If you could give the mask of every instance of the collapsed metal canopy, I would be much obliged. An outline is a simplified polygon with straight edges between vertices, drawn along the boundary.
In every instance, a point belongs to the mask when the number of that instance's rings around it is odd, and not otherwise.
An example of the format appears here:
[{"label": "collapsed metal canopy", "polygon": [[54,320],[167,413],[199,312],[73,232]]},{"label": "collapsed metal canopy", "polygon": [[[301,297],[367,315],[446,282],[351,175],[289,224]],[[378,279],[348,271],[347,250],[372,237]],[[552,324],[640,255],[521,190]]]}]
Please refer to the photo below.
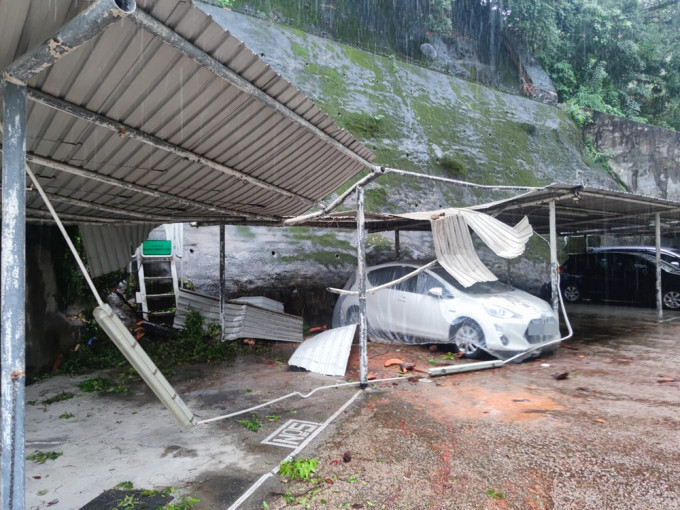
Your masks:
[{"label": "collapsed metal canopy", "polygon": [[[495,217],[508,225],[515,225],[526,215],[535,232],[549,235],[550,225],[549,216],[550,202],[555,201],[557,235],[579,235],[609,233],[621,235],[655,235],[655,214],[660,216],[662,234],[680,233],[680,202],[607,189],[582,187],[571,184],[553,184],[506,199],[468,207]],[[447,209],[399,214],[366,212],[365,217],[366,229],[371,232],[394,230],[414,231],[430,230],[430,217]],[[352,229],[356,227],[356,211],[345,211],[330,214],[304,221],[299,225]]]},{"label": "collapsed metal canopy", "polygon": [[[369,164],[374,155],[346,131],[340,129],[317,106],[191,2],[178,0],[138,1],[104,0],[92,3],[74,0],[49,1],[49,11],[43,0],[20,1],[0,0],[0,68],[6,81],[27,85],[27,159],[64,222],[78,223],[163,223],[189,221],[233,221],[241,219],[272,221],[302,213]],[[101,5],[115,13],[103,31],[74,49],[68,44],[68,23],[77,23],[93,5]],[[40,197],[29,190],[26,219],[35,221],[49,218]]]}]

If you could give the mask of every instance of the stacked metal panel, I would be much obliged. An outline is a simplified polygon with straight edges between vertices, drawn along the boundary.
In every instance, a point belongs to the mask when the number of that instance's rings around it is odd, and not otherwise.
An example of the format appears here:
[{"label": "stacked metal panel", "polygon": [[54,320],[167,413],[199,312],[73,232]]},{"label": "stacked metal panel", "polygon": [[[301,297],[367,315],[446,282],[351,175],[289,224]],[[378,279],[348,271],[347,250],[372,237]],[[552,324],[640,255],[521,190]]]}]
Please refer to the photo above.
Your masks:
[{"label": "stacked metal panel", "polygon": [[[262,308],[251,303],[239,303],[231,301],[226,303],[223,340],[235,340],[241,338],[251,338],[291,342],[302,342],[302,318],[268,308]],[[220,325],[220,307],[219,298],[181,289],[178,296],[174,327],[179,329],[184,327],[187,315],[192,310],[199,312],[205,318],[205,322]]]}]

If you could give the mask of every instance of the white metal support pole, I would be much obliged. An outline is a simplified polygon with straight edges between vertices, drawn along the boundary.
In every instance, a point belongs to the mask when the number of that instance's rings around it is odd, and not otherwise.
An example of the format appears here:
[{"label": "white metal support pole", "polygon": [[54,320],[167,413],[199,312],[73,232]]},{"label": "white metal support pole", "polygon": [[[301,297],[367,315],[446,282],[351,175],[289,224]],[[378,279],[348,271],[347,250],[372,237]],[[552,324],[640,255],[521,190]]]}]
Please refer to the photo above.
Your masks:
[{"label": "white metal support pole", "polygon": [[226,250],[226,238],[225,225],[220,225],[220,258],[219,267],[220,275],[219,273],[220,296],[220,317],[221,339],[224,340],[225,322],[225,292],[226,270],[225,254]]},{"label": "white metal support pole", "polygon": [[359,325],[360,359],[360,388],[365,389],[368,384],[367,332],[366,282],[366,277],[365,244],[366,238],[364,208],[364,187],[357,187],[357,209],[356,213],[357,221],[357,278],[359,285],[359,311],[360,321]]},{"label": "white metal support pole", "polygon": [[24,426],[25,376],[25,276],[26,254],[25,250],[26,188],[25,156],[26,120],[26,87],[4,81],[3,111],[2,198],[1,303],[1,329],[2,361],[1,365],[2,409],[1,425],[2,433],[2,510],[23,510],[25,506],[25,465]]},{"label": "white metal support pole", "polygon": [[656,299],[658,320],[660,323],[663,319],[663,312],[662,289],[661,276],[660,253],[660,213],[656,213],[655,218],[655,236],[656,258]]},{"label": "white metal support pole", "polygon": [[558,295],[560,291],[558,283],[558,268],[557,251],[556,216],[555,201],[551,200],[549,203],[549,224],[550,246],[550,276],[552,296],[552,300],[551,302],[553,310],[557,313],[559,300]]}]

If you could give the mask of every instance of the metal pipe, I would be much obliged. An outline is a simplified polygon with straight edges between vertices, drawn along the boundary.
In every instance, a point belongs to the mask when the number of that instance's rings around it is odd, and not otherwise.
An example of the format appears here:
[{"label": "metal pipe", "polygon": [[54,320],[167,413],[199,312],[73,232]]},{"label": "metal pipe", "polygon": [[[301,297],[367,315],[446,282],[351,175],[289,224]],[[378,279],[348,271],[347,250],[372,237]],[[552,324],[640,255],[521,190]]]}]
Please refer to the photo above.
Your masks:
[{"label": "metal pipe", "polygon": [[525,191],[542,190],[546,188],[542,187],[516,186],[482,185],[464,181],[413,172],[384,167],[380,167],[380,172],[403,176],[448,183],[478,189],[506,190],[507,191]]},{"label": "metal pipe", "polygon": [[27,153],[27,162],[34,163],[67,173],[114,186],[119,188],[153,197],[167,200],[184,205],[195,207],[230,216],[245,217],[255,219],[271,221],[279,221],[274,218],[236,210],[213,206],[164,192],[159,191],[118,179],[64,163],[56,161],[30,153]]},{"label": "metal pipe", "polygon": [[1,455],[2,475],[2,508],[9,510],[23,510],[25,506],[25,451],[24,438],[25,370],[25,318],[26,276],[25,223],[26,187],[25,160],[26,138],[26,102],[25,87],[4,81],[3,114],[3,144],[6,149],[2,155],[2,231],[0,272],[1,286],[1,302],[0,306],[1,320],[1,413],[2,449]]},{"label": "metal pipe", "polygon": [[225,298],[225,290],[226,268],[225,263],[226,239],[225,225],[220,225],[220,247],[219,275],[220,297],[220,332],[221,340],[224,341],[225,321],[225,307],[226,303]]},{"label": "metal pipe", "polygon": [[4,69],[3,76],[5,81],[24,86],[29,79],[52,65],[57,61],[75,50],[84,43],[101,33],[110,25],[117,22],[136,10],[136,0],[100,0],[93,3],[63,26],[52,36],[17,59]]},{"label": "metal pipe", "polygon": [[360,361],[360,388],[365,389],[368,384],[367,332],[366,280],[365,262],[365,246],[366,236],[364,212],[364,187],[357,187],[357,278],[359,285],[359,314],[360,318],[359,327]]},{"label": "metal pipe", "polygon": [[375,168],[371,163],[342,144],[271,96],[264,92],[241,76],[181,36],[158,20],[141,10],[137,10],[129,17],[142,28],[165,42],[204,68],[226,80],[241,91],[258,99],[284,117],[299,125],[307,131],[335,148],[340,152],[366,167]]},{"label": "metal pipe", "polygon": [[[550,270],[551,292],[552,299],[551,300],[553,311],[558,312],[558,297],[560,291],[558,281],[558,266],[557,253],[556,230],[556,219],[555,200],[551,200],[549,203],[549,219],[550,241]],[[558,323],[559,321],[559,314],[558,316]]]},{"label": "metal pipe", "polygon": [[398,260],[400,256],[400,231],[397,229],[395,229],[395,234],[394,232],[395,238],[395,255]]},{"label": "metal pipe", "polygon": [[655,213],[655,242],[656,254],[655,252],[656,260],[656,299],[658,322],[663,322],[663,303],[662,290],[661,267],[660,245],[661,241],[660,224],[660,213]]},{"label": "metal pipe", "polygon": [[28,89],[28,97],[33,101],[94,124],[114,132],[123,137],[127,137],[193,162],[199,163],[222,173],[253,185],[299,201],[308,205],[315,205],[315,202],[295,193],[243,173],[239,171],[154,136],[112,119],[34,89]]},{"label": "metal pipe", "polygon": [[125,217],[127,216],[143,220],[147,223],[158,222],[164,222],[172,218],[171,217],[151,214],[146,212],[131,211],[121,208],[112,207],[61,196],[53,194],[48,194],[51,201],[64,203],[70,205],[94,210],[115,215],[116,217],[121,216]]},{"label": "metal pipe", "polygon": [[72,242],[70,238],[46,194],[40,185],[36,177],[27,164],[25,166],[26,172],[35,186],[63,236],[65,241],[73,256],[82,274],[99,306],[104,306],[104,303],[99,294],[93,281],[78,252]]},{"label": "metal pipe", "polygon": [[371,182],[381,175],[379,170],[374,170],[373,172],[358,181],[342,194],[327,206],[322,208],[322,210],[288,219],[283,222],[287,226],[298,224],[303,222],[329,213],[340,205],[360,187],[364,186]]}]

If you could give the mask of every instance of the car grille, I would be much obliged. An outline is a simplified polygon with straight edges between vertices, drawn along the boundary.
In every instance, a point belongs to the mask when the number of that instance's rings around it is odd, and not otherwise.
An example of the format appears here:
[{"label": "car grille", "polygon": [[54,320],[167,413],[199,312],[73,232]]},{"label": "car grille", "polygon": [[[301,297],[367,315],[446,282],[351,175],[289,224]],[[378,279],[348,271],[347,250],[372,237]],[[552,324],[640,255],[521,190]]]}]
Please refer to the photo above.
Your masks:
[{"label": "car grille", "polygon": [[530,344],[538,344],[546,342],[552,337],[559,334],[559,327],[557,322],[554,317],[548,316],[530,321],[524,336]]}]

